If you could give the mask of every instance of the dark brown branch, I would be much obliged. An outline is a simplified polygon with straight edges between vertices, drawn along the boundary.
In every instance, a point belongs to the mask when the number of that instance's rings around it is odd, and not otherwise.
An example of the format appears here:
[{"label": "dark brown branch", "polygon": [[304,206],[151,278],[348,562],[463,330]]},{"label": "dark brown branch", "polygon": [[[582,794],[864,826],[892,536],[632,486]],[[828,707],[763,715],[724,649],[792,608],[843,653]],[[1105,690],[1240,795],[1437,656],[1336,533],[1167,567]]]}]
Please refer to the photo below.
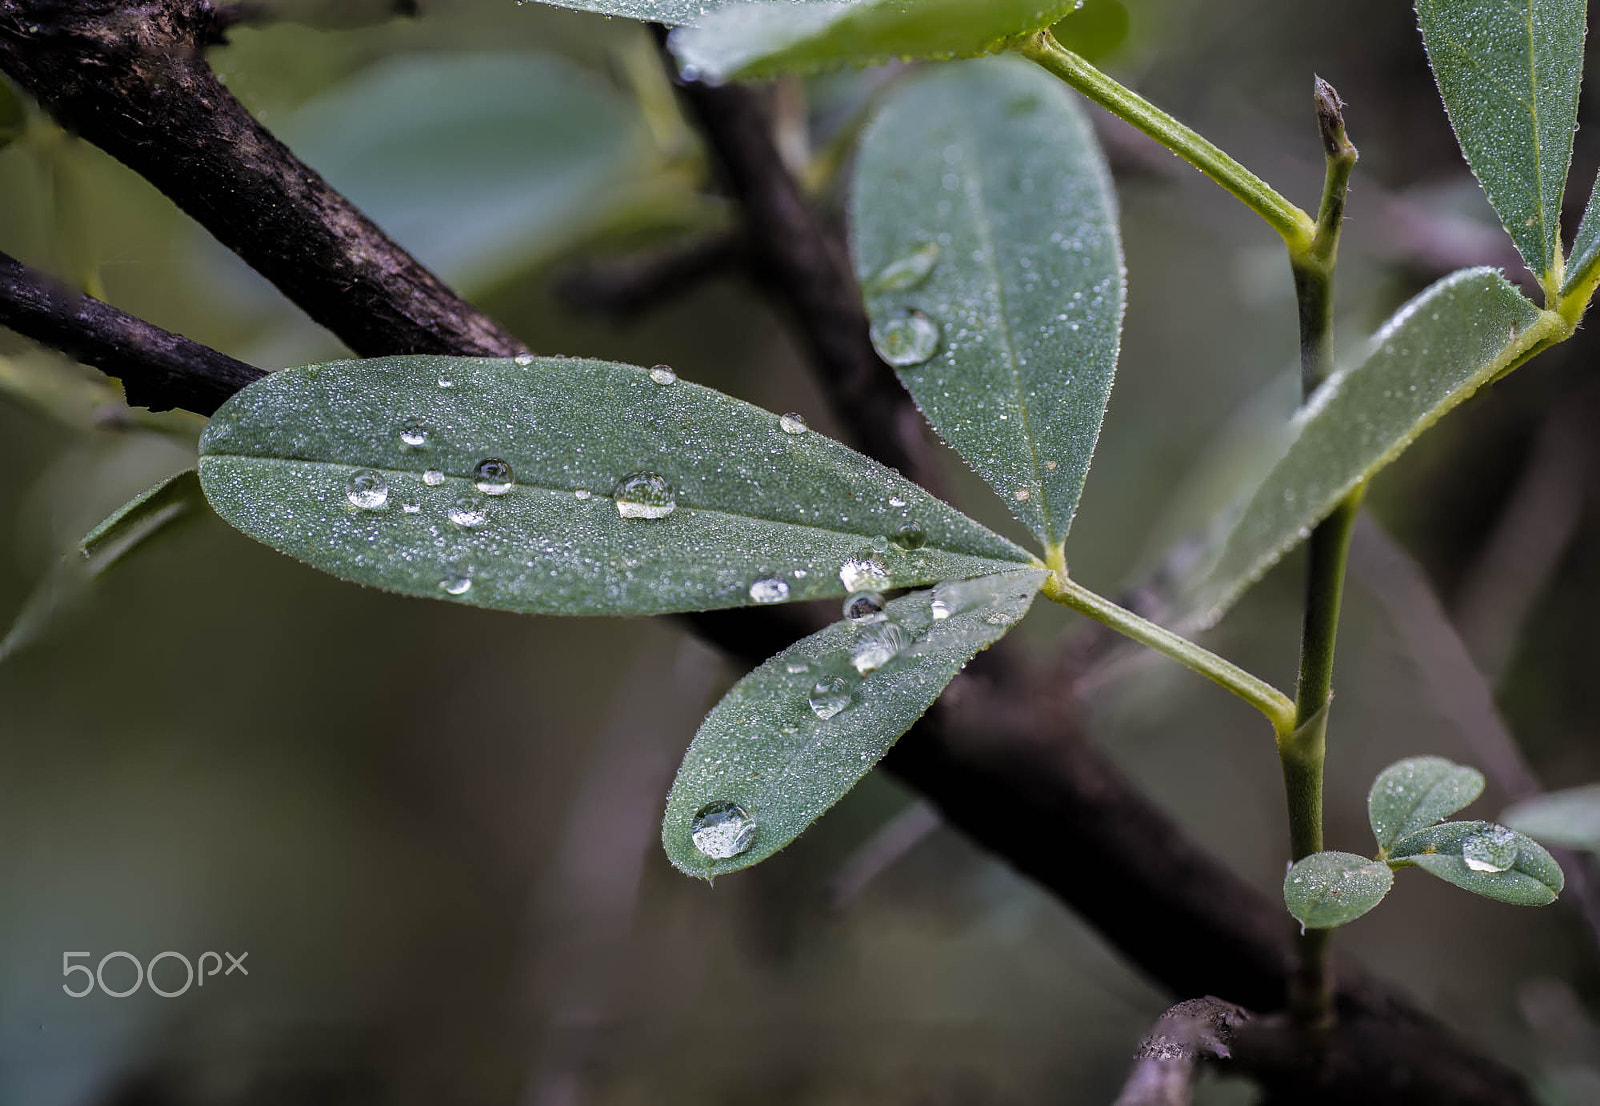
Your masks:
[{"label": "dark brown branch", "polygon": [[1231,1055],[1230,1044],[1238,1029],[1249,1020],[1250,1014],[1241,1008],[1210,996],[1178,1003],[1163,1014],[1136,1052],[1134,1066],[1114,1106],[1188,1106],[1193,1101],[1192,1086],[1201,1060],[1227,1059]]},{"label": "dark brown branch", "polygon": [[514,336],[457,296],[263,128],[217,79],[200,52],[216,35],[216,10],[204,0],[131,3],[124,0],[0,0],[0,69],[38,99],[62,125],[88,139],[144,177],[359,355],[418,352],[512,355],[525,348]]},{"label": "dark brown branch", "polygon": [[43,277],[4,253],[0,253],[0,324],[122,380],[128,403],[158,411],[180,408],[208,416],[232,393],[264,375],[262,370],[125,313],[90,296],[75,293]]}]

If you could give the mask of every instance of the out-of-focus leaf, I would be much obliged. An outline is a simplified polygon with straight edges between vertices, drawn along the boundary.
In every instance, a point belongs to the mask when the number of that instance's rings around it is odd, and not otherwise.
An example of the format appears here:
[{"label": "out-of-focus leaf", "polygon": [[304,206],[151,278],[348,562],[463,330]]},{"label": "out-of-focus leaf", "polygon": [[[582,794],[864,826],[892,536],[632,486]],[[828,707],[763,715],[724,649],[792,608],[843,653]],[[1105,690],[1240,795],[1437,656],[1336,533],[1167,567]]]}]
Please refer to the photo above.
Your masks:
[{"label": "out-of-focus leaf", "polygon": [[1388,862],[1391,866],[1415,865],[1435,876],[1480,895],[1516,905],[1544,905],[1553,901],[1564,885],[1564,875],[1553,857],[1533,839],[1512,829],[1484,821],[1450,822],[1418,831],[1400,839],[1390,851]]},{"label": "out-of-focus leaf", "polygon": [[1081,0],[856,0],[834,3],[795,3],[791,0],[755,0],[721,7],[692,26],[673,33],[671,47],[686,75],[714,81],[771,77],[787,72],[812,72],[840,65],[875,65],[899,58],[941,58],[968,57],[993,52],[1013,36],[1046,28],[1073,10]]},{"label": "out-of-focus leaf", "polygon": [[1091,460],[1115,373],[1124,303],[1123,265],[1113,189],[1101,153],[1072,93],[1045,72],[1021,62],[992,60],[937,67],[899,86],[864,137],[856,171],[852,221],[855,255],[876,343],[932,424],[1045,544],[1059,544],[1070,527]]},{"label": "out-of-focus leaf", "polygon": [[687,752],[669,796],[663,826],[663,844],[672,863],[687,874],[709,878],[753,865],[783,848],[857,783],[928,708],[969,659],[1004,635],[1027,610],[1046,574],[1041,570],[1024,570],[939,585],[930,591],[915,592],[887,604],[884,621],[864,624],[836,623],[779,653],[737,683],[707,717]]},{"label": "out-of-focus leaf", "polygon": [[1290,912],[1307,928],[1330,928],[1346,924],[1369,911],[1381,901],[1392,886],[1393,874],[1388,865],[1351,853],[1327,851],[1312,854],[1294,864],[1285,876],[1283,887],[1284,900]]},{"label": "out-of-focus leaf", "polygon": [[1385,769],[1374,781],[1368,796],[1369,820],[1378,845],[1386,850],[1402,837],[1433,825],[1470,804],[1482,793],[1486,782],[1479,771],[1436,756],[1419,756],[1401,760]]},{"label": "out-of-focus leaf", "polygon": [[482,287],[559,249],[621,207],[636,202],[646,185],[661,185],[660,174],[653,174],[645,130],[634,106],[591,72],[553,55],[410,55],[379,63],[304,105],[281,130],[296,152],[431,269],[459,288]]},{"label": "out-of-focus leaf", "polygon": [[[743,2],[743,0],[537,0],[550,6],[650,22],[656,22],[671,26],[696,26],[721,9]],[[787,5],[799,8],[823,6],[831,6],[836,0],[781,0]]]},{"label": "out-of-focus leaf", "polygon": [[1445,277],[1408,302],[1377,332],[1359,363],[1336,372],[1295,416],[1295,433],[1284,455],[1252,495],[1209,574],[1191,599],[1201,625],[1217,621],[1235,599],[1311,531],[1350,491],[1400,455],[1419,434],[1505,369],[1519,335],[1539,318],[1540,311],[1493,269],[1470,269]]},{"label": "out-of-focus leaf", "polygon": [[20,95],[4,79],[0,77],[0,150],[22,136],[27,126],[27,115],[24,103]]},{"label": "out-of-focus leaf", "polygon": [[122,506],[90,531],[75,549],[65,554],[31,593],[0,645],[0,663],[34,641],[62,610],[80,598],[96,580],[132,551],[178,518],[194,510],[204,502],[195,470],[188,470],[164,480]]},{"label": "out-of-focus leaf", "polygon": [[1130,27],[1129,12],[1121,0],[1087,0],[1080,9],[1073,12],[1052,27],[1052,34],[1063,47],[1093,62],[1112,54],[1127,38]]},{"label": "out-of-focus leaf", "polygon": [[1548,793],[1517,803],[1504,812],[1501,820],[1507,825],[1545,843],[1600,852],[1600,783]]},{"label": "out-of-focus leaf", "polygon": [[1571,157],[1583,64],[1586,0],[1416,0],[1416,10],[1430,62],[1461,148],[1526,262],[1537,275],[1549,274],[1560,249],[1560,213]]},{"label": "out-of-focus leaf", "polygon": [[259,540],[335,576],[394,591],[507,610],[570,614],[646,614],[845,595],[848,590],[911,586],[1011,569],[1031,561],[1028,554],[895,473],[826,437],[705,387],[627,365],[565,358],[510,360],[413,356],[330,363],[274,373],[233,396],[214,416],[201,441],[201,479],[210,502],[227,521]]}]

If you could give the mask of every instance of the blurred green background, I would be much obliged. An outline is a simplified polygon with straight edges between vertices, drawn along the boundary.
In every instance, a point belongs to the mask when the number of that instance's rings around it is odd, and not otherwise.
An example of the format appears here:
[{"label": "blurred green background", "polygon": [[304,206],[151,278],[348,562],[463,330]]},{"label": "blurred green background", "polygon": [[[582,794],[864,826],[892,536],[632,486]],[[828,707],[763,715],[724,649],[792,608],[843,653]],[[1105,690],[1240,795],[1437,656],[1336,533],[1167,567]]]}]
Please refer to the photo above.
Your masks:
[{"label": "blurred green background", "polygon": [[[737,673],[669,622],[528,619],[358,590],[297,565],[206,517],[189,519],[132,557],[0,667],[0,1104],[573,1103],[959,1104],[1110,1101],[1137,1040],[1170,999],[1038,889],[929,819],[904,790],[875,775],[776,861],[708,888],[671,871],[655,840],[662,797],[698,719]],[[657,310],[621,321],[575,310],[555,293],[574,264],[727,225],[641,27],[504,0],[423,0],[422,18],[240,29],[211,59],[231,88],[300,154],[446,277],[539,350],[673,365],[681,376],[835,427],[778,319],[733,275],[708,281]],[[1351,197],[1339,299],[1341,341],[1351,346],[1445,265],[1503,261],[1507,251],[1439,110],[1409,4],[1356,0],[1332,8],[1268,0],[1088,0],[1079,44],[1308,206],[1321,181],[1310,94],[1313,71],[1339,87],[1362,158]],[[1108,126],[1123,205],[1131,300],[1119,379],[1069,552],[1075,575],[1103,592],[1128,584],[1232,491],[1228,479],[1293,405],[1294,307],[1281,247],[1250,213],[1151,144]],[[1499,688],[1505,719],[1550,787],[1600,779],[1591,622],[1600,611],[1600,456],[1593,443],[1595,342],[1582,336],[1458,411],[1377,483],[1373,511],[1423,565]],[[269,368],[345,352],[138,178],[35,119],[27,139],[0,153],[0,250],[102,292],[119,307]],[[1386,907],[1340,933],[1344,945],[1492,1051],[1531,1073],[1552,1103],[1600,1102],[1596,951],[1573,910],[1517,910],[1404,875]],[[115,390],[0,331],[0,618],[10,618],[71,542],[130,494],[191,462],[198,419],[117,417]],[[1155,659],[1123,666],[1086,688],[1096,738],[1207,845],[1275,898],[1285,856],[1281,785],[1265,726],[1242,704]],[[1347,597],[1328,785],[1330,847],[1366,850],[1365,787],[1389,761],[1419,752],[1482,761],[1391,570],[1359,560]],[[62,952],[248,952],[247,968],[173,999],[63,995]],[[1298,562],[1290,560],[1208,637],[1208,644],[1287,687],[1297,646]],[[824,145],[887,74],[844,75],[781,90],[793,146]],[[956,472],[964,507],[1014,536],[1019,530],[984,486]],[[1081,626],[1045,604],[1023,630],[1043,650]],[[1573,179],[1593,179],[1600,143],[1581,129]],[[1211,1081],[1204,1102],[1249,1102],[1249,1087]],[[1492,818],[1507,798],[1493,782],[1473,814]],[[125,988],[133,969],[113,962],[106,981]]]}]

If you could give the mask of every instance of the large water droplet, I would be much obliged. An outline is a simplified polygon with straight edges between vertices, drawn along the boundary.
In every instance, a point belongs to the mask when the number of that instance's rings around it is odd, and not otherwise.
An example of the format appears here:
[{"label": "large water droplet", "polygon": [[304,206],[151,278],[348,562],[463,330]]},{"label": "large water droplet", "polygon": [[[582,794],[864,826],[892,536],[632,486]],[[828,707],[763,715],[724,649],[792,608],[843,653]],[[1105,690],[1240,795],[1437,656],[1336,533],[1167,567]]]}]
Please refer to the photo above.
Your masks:
[{"label": "large water droplet", "polygon": [[402,504],[402,512],[406,514],[419,514],[421,511],[421,504],[413,502],[406,502]]},{"label": "large water droplet", "polygon": [[892,545],[903,551],[911,551],[919,549],[926,544],[927,536],[924,530],[914,524],[905,526],[890,536],[889,540]]},{"label": "large water droplet", "polygon": [[447,508],[447,517],[451,523],[466,529],[476,529],[487,523],[487,514],[481,502],[470,498],[462,498]]},{"label": "large water droplet", "polygon": [[846,590],[851,593],[888,587],[890,582],[889,574],[883,564],[870,555],[858,554],[845,559],[839,571],[839,577]]},{"label": "large water droplet", "polygon": [[591,496],[592,493],[586,489],[576,489],[573,494],[577,500],[588,500]]},{"label": "large water droplet", "polygon": [[442,590],[451,595],[456,596],[462,595],[469,591],[472,585],[471,579],[465,576],[446,577],[440,581],[439,586]]},{"label": "large water droplet", "polygon": [[447,375],[441,374],[437,379],[438,386],[442,389],[452,388],[455,382]]},{"label": "large water droplet", "polygon": [[873,293],[902,291],[914,288],[923,283],[935,268],[940,256],[940,245],[935,241],[928,240],[918,243],[904,255],[889,263],[873,278],[868,282],[868,292]]},{"label": "large water droplet", "polygon": [[422,475],[422,480],[425,485],[432,486],[437,486],[443,484],[446,478],[442,471],[435,469],[428,469]]},{"label": "large water droplet", "polygon": [[651,368],[648,372],[649,377],[655,384],[664,386],[673,384],[678,378],[676,373],[669,365],[659,364]]},{"label": "large water droplet", "polygon": [[712,859],[728,859],[747,851],[753,842],[757,828],[755,820],[738,804],[731,802],[717,802],[702,808],[694,817],[691,824],[691,839],[698,852]]},{"label": "large water droplet", "polygon": [[384,477],[375,470],[363,469],[352,474],[347,481],[347,498],[352,505],[365,510],[377,510],[382,508],[388,503],[389,487]]},{"label": "large water droplet", "polygon": [[426,445],[428,436],[428,430],[422,423],[416,420],[410,420],[402,428],[399,435],[400,441],[405,445],[412,448],[420,448]]},{"label": "large water droplet", "polygon": [[474,469],[474,485],[482,493],[495,496],[502,495],[512,490],[514,478],[510,464],[503,460],[491,458],[480,461]]},{"label": "large water droplet", "polygon": [[885,604],[884,596],[877,592],[863,592],[848,597],[844,602],[842,610],[843,616],[853,623],[862,624],[876,623],[885,620],[886,616],[883,612]]},{"label": "large water droplet", "polygon": [[1492,873],[1504,872],[1514,866],[1518,853],[1518,840],[1515,832],[1503,826],[1493,826],[1469,837],[1462,843],[1462,858],[1467,867],[1475,872]]},{"label": "large water droplet", "polygon": [[849,707],[853,693],[853,685],[850,679],[841,675],[835,675],[818,680],[814,685],[808,698],[808,704],[815,715],[822,720],[831,719]]},{"label": "large water droplet", "polygon": [[799,413],[790,412],[781,416],[779,422],[780,427],[786,434],[797,435],[804,434],[808,428],[806,421]]},{"label": "large water droplet", "polygon": [[882,359],[893,367],[910,367],[925,363],[937,352],[940,340],[939,325],[921,311],[907,310],[873,322],[870,333],[872,344]]},{"label": "large water droplet", "polygon": [[617,511],[623,519],[659,519],[670,515],[676,508],[675,493],[670,483],[661,475],[651,472],[636,472],[623,477],[615,487],[613,494]]},{"label": "large water droplet", "polygon": [[789,585],[784,581],[775,577],[763,577],[754,581],[749,588],[749,596],[755,603],[778,603],[787,600],[790,594]]},{"label": "large water droplet", "polygon": [[857,641],[850,649],[850,659],[857,672],[863,675],[883,667],[912,644],[912,635],[901,625],[891,620],[863,627]]},{"label": "large water droplet", "polygon": [[949,618],[953,612],[950,603],[935,592],[930,599],[930,616],[935,621],[941,621]]},{"label": "large water droplet", "polygon": [[514,358],[514,362],[521,367],[527,367],[532,365],[535,360],[535,356],[531,353],[519,353]]}]

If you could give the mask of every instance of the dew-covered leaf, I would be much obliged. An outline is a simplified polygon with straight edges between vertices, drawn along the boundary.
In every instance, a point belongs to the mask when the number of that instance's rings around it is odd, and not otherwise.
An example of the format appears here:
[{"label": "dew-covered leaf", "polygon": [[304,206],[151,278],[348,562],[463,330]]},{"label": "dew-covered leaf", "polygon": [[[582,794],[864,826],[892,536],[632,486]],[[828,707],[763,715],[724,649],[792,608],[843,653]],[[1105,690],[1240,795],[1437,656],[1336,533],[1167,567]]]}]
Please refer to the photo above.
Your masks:
[{"label": "dew-covered leaf", "polygon": [[1075,9],[1081,0],[850,0],[833,3],[794,3],[790,0],[755,0],[724,6],[672,36],[671,47],[685,74],[713,81],[770,77],[789,72],[811,72],[841,65],[875,65],[898,59],[971,57],[1000,50],[1009,38],[1048,27]]},{"label": "dew-covered leaf", "polygon": [[895,473],[814,431],[785,427],[777,416],[666,372],[591,360],[552,358],[515,360],[410,356],[333,363],[278,372],[245,388],[217,411],[201,440],[200,475],[211,504],[226,520],[253,537],[336,576],[385,589],[506,610],[570,614],[646,614],[844,595],[847,590],[909,586],[990,573],[1030,562],[1029,555]]},{"label": "dew-covered leaf", "polygon": [[82,596],[93,583],[134,549],[179,518],[199,507],[204,501],[195,470],[187,470],[166,479],[130,500],[93,528],[74,549],[63,555],[29,595],[4,638],[0,640],[0,662],[34,641],[57,614]]},{"label": "dew-covered leaf", "polygon": [[1072,92],[1035,66],[1007,60],[984,60],[934,68],[899,86],[864,137],[856,171],[852,215],[855,260],[880,355],[893,366],[929,421],[1044,543],[1059,543],[1070,527],[1091,460],[1115,372],[1124,304],[1124,275],[1114,192],[1101,153]]},{"label": "dew-covered leaf", "polygon": [[944,584],[888,602],[881,621],[836,623],[779,653],[738,682],[712,711],[695,736],[668,796],[662,842],[672,863],[687,874],[709,878],[753,865],[784,847],[856,784],[929,707],[969,659],[1004,635],[1027,610],[1045,577],[1043,570],[1023,570]]},{"label": "dew-covered leaf", "polygon": [[1510,828],[1485,821],[1450,822],[1414,832],[1396,842],[1387,860],[1391,866],[1417,865],[1429,873],[1479,895],[1518,905],[1544,905],[1553,901],[1564,885],[1564,875],[1554,858],[1533,839]]},{"label": "dew-covered leaf", "polygon": [[1375,779],[1368,796],[1369,820],[1379,848],[1387,849],[1402,837],[1437,823],[1467,806],[1482,793],[1486,782],[1480,771],[1435,756],[1420,756],[1403,759],[1388,767]]},{"label": "dew-covered leaf", "polygon": [[[539,0],[537,2],[550,6],[648,22],[656,22],[671,26],[696,26],[721,9],[742,4],[746,0]],[[800,9],[822,6],[832,6],[837,0],[780,0],[782,6]]]},{"label": "dew-covered leaf", "polygon": [[1285,876],[1283,887],[1284,901],[1290,912],[1307,928],[1330,928],[1346,924],[1369,911],[1381,901],[1392,886],[1393,876],[1388,865],[1351,853],[1327,851],[1312,854],[1294,864]]},{"label": "dew-covered leaf", "polygon": [[1504,812],[1501,820],[1507,825],[1545,843],[1600,852],[1600,783],[1547,793],[1517,803]]},{"label": "dew-covered leaf", "polygon": [[1539,318],[1539,310],[1494,270],[1471,268],[1441,279],[1407,303],[1376,333],[1358,362],[1333,374],[1296,415],[1294,432],[1286,451],[1248,501],[1205,580],[1196,589],[1192,601],[1200,625],[1216,621],[1234,600],[1325,518],[1345,495],[1401,454],[1418,435],[1500,373],[1516,355],[1516,338]]},{"label": "dew-covered leaf", "polygon": [[1586,0],[1417,0],[1416,9],[1425,44],[1445,106],[1464,154],[1526,262],[1537,275],[1550,273],[1560,247],[1560,210],[1572,152],[1583,63]]}]

